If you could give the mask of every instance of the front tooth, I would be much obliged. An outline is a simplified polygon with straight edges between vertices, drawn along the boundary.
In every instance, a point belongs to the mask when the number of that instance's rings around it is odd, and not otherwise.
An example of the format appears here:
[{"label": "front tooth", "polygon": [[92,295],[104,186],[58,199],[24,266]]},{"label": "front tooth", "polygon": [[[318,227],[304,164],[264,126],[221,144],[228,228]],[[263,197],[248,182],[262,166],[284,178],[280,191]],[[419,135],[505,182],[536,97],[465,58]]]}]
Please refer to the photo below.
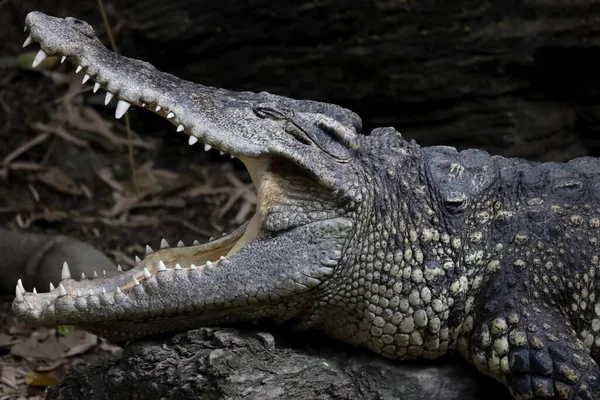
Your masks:
[{"label": "front tooth", "polygon": [[207,267],[211,267],[212,266],[212,262],[211,261],[207,261],[206,264]]},{"label": "front tooth", "polygon": [[166,239],[162,238],[161,240],[160,247],[161,249],[168,248],[170,247],[168,241],[167,243]]},{"label": "front tooth", "polygon": [[67,295],[67,294],[66,290],[62,284],[59,284],[59,296],[62,297]]},{"label": "front tooth", "polygon": [[140,257],[136,255],[135,258],[135,262],[138,263],[141,261]]},{"label": "front tooth", "polygon": [[207,151],[211,150],[212,148],[212,146],[208,144],[204,144],[204,150]]},{"label": "front tooth", "polygon": [[86,278],[85,274],[83,271],[81,274],[81,280],[85,280]]},{"label": "front tooth", "polygon": [[24,300],[23,294],[21,292],[17,284],[15,291],[16,297],[16,301],[19,302],[23,302]]},{"label": "front tooth", "polygon": [[105,105],[108,105],[112,99],[114,95],[111,92],[107,91],[105,97]]},{"label": "front tooth", "polygon": [[70,279],[71,277],[71,275],[67,261],[64,261],[62,268],[61,275],[61,280]]},{"label": "front tooth", "polygon": [[161,271],[166,271],[167,269],[163,261],[161,260],[159,261],[158,270]]},{"label": "front tooth", "polygon": [[119,119],[123,116],[130,106],[131,105],[127,102],[123,100],[119,100],[116,107],[115,116],[116,119]]},{"label": "front tooth", "polygon": [[134,283],[136,286],[140,285],[140,283],[138,279],[134,277],[133,279]]},{"label": "front tooth", "polygon": [[191,264],[190,267],[190,269],[197,269],[196,265],[195,264]]},{"label": "front tooth", "polygon": [[176,115],[172,112],[169,112],[167,116],[165,117],[168,119],[170,119],[174,117]]},{"label": "front tooth", "polygon": [[20,279],[18,279],[17,286],[21,291],[23,293],[27,292],[26,291],[24,288],[23,283],[22,285],[22,280]]},{"label": "front tooth", "polygon": [[49,290],[50,292],[54,290],[55,288],[52,282],[50,282],[49,285]]},{"label": "front tooth", "polygon": [[150,272],[149,272],[147,268],[144,268],[144,272],[143,270],[145,278],[150,278],[152,276]]},{"label": "front tooth", "polygon": [[37,291],[35,287],[33,289],[33,294],[37,294]]},{"label": "front tooth", "polygon": [[82,66],[80,65],[78,65],[76,69],[76,73],[78,73],[82,70]]},{"label": "front tooth", "polygon": [[183,131],[186,128],[181,124],[177,127],[176,131],[179,132]]},{"label": "front tooth", "polygon": [[148,245],[147,244],[145,250],[147,255],[148,254],[149,254],[153,252],[153,249]]},{"label": "front tooth", "polygon": [[198,138],[197,138],[194,136],[189,136],[188,143],[189,145],[193,145],[198,142]]},{"label": "front tooth", "polygon": [[123,270],[120,264],[118,265],[117,266],[117,272],[123,272]]},{"label": "front tooth", "polygon": [[193,245],[200,245],[200,242],[198,240],[194,240],[193,243]]},{"label": "front tooth", "polygon": [[176,264],[174,269],[177,270],[178,270],[182,269],[180,265],[181,264],[176,263],[178,264]]},{"label": "front tooth", "polygon": [[47,56],[45,52],[44,51],[40,49],[36,55],[32,64],[32,68],[36,68],[38,66],[45,60]]},{"label": "front tooth", "polygon": [[181,240],[177,243],[177,247],[185,247],[185,245],[183,241]]},{"label": "front tooth", "polygon": [[94,84],[93,93],[95,93],[99,90],[101,86],[100,83],[97,82]]},{"label": "front tooth", "polygon": [[84,84],[90,79],[90,75],[86,74],[85,74],[82,80],[82,84]]},{"label": "front tooth", "polygon": [[160,111],[162,107],[158,105],[157,105],[155,109],[156,112]]},{"label": "front tooth", "polygon": [[61,59],[61,64],[64,63],[65,59],[66,61],[67,56],[62,56]]},{"label": "front tooth", "polygon": [[25,47],[32,43],[32,40],[31,35],[29,35],[24,42],[22,46],[23,49]]}]

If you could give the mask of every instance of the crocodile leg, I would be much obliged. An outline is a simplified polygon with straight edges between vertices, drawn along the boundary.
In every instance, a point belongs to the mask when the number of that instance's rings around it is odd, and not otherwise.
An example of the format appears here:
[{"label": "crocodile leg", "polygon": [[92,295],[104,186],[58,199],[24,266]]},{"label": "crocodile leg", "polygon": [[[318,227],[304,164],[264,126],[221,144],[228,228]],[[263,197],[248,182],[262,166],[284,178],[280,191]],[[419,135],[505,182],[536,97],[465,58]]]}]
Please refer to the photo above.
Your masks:
[{"label": "crocodile leg", "polygon": [[[572,326],[562,313],[542,302],[530,302],[528,297],[517,291],[504,287],[505,296],[500,296],[499,301],[482,302],[483,306],[475,308],[462,325],[457,344],[458,352],[482,372],[506,384],[516,399],[600,399],[600,369],[590,353],[590,349],[579,340]],[[491,290],[498,294],[499,290],[488,288],[487,295]]]}]

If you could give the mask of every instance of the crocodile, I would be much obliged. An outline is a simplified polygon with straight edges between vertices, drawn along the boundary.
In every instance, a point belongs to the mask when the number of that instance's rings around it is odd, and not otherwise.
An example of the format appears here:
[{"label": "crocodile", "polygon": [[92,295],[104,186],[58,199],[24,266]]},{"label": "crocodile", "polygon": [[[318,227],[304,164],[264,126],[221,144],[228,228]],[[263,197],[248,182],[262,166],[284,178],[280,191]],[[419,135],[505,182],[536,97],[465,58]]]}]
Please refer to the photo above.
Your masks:
[{"label": "crocodile", "polygon": [[363,132],[360,116],[340,106],[308,100],[296,100],[268,93],[237,92],[195,84],[159,71],[148,63],[115,54],[103,46],[88,23],[74,18],[60,19],[32,11],[25,19],[30,35],[23,45],[37,42],[41,47],[34,60],[34,68],[49,55],[75,59],[84,82],[95,81],[94,90],[106,89],[106,103],[117,97],[115,116],[119,118],[133,105],[159,114],[189,137],[189,144],[203,143],[205,151],[213,148],[242,160],[256,188],[258,200],[254,216],[231,234],[204,244],[170,247],[164,239],[155,252],[151,247],[133,269],[108,277],[74,280],[67,263],[62,266],[62,281],[48,293],[32,293],[17,285],[13,309],[18,317],[44,325],[73,324],[114,341],[125,342],[160,333],[187,330],[195,327],[265,319],[292,324],[297,329],[317,329],[328,336],[397,360],[436,359],[456,352],[481,372],[505,384],[516,399],[600,399],[600,298],[600,279],[595,275],[600,267],[600,159],[585,157],[562,163],[541,163],[491,155],[479,149],[458,150],[444,146],[422,147],[390,126]]}]

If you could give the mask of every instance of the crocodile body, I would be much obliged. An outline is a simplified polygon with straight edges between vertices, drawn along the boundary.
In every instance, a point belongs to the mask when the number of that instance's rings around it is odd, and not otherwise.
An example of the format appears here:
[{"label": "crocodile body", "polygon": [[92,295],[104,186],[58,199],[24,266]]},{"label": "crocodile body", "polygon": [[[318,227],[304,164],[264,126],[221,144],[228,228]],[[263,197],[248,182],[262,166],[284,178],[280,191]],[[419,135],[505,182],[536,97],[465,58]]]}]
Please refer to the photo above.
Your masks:
[{"label": "crocodile body", "polygon": [[493,156],[478,150],[457,151],[447,147],[421,147],[390,128],[380,128],[362,136],[360,118],[350,111],[330,104],[290,99],[266,93],[238,93],[194,84],[160,72],[147,63],[118,56],[102,46],[87,23],[70,18],[58,19],[34,12],[29,14],[25,23],[41,49],[34,63],[38,63],[49,54],[76,58],[86,75],[118,99],[117,118],[132,104],[157,112],[190,136],[190,144],[201,142],[239,158],[245,164],[257,188],[258,202],[255,216],[231,235],[202,245],[170,248],[163,242],[160,250],[150,252],[135,268],[112,277],[75,280],[65,264],[60,285],[49,293],[30,294],[17,285],[13,310],[21,318],[47,325],[73,324],[113,340],[126,341],[161,332],[183,330],[202,325],[268,318],[277,321],[294,321],[299,329],[316,328],[335,338],[360,346],[392,359],[437,358],[456,351],[482,372],[506,384],[516,399],[600,399],[600,370],[595,361],[600,355],[599,245],[600,231],[600,159],[582,158],[565,163],[537,163]]}]

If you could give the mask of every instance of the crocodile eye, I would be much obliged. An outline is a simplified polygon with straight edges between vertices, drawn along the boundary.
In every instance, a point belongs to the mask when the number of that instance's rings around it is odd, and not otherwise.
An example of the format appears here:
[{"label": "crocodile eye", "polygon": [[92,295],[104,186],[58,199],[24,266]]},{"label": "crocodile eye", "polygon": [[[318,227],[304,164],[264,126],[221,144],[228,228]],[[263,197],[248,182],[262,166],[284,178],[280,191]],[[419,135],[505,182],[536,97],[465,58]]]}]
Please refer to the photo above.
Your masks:
[{"label": "crocodile eye", "polygon": [[286,115],[281,111],[270,107],[264,106],[256,106],[252,109],[258,117],[263,118],[282,119],[286,118]]}]

